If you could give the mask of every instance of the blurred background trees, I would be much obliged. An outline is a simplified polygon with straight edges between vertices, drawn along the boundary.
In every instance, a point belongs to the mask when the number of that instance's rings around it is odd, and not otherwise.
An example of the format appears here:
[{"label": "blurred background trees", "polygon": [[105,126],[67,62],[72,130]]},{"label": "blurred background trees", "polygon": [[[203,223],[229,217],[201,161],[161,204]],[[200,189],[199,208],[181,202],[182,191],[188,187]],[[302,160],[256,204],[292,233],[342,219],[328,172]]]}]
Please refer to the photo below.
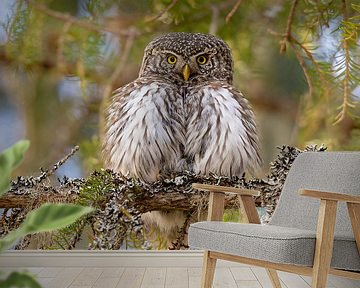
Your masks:
[{"label": "blurred background trees", "polygon": [[22,138],[31,140],[31,147],[20,174],[33,174],[41,167],[49,166],[74,145],[80,144],[80,155],[67,163],[65,175],[72,177],[86,175],[94,169],[102,166],[99,150],[103,123],[103,111],[113,90],[136,78],[141,62],[143,50],[148,42],[159,34],[175,31],[212,33],[224,39],[232,49],[235,65],[235,85],[244,92],[254,108],[261,133],[261,140],[266,164],[273,159],[278,145],[284,144],[302,147],[309,143],[324,144],[331,150],[360,150],[360,65],[359,33],[360,29],[360,3],[355,0],[314,1],[244,0],[103,0],[42,0],[1,0],[0,8],[0,151]]}]

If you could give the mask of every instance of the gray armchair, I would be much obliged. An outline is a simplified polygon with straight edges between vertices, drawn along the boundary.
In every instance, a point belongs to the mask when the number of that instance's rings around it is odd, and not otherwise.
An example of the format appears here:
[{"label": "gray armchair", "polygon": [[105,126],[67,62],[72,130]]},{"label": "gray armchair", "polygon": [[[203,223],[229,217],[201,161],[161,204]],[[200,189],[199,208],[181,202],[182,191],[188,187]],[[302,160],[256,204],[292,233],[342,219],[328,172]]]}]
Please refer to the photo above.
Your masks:
[{"label": "gray armchair", "polygon": [[[210,191],[210,195],[208,221],[200,222],[192,224],[189,229],[189,244],[192,249],[205,249],[202,280],[202,288],[211,287],[217,259],[234,261],[266,268],[274,288],[280,288],[281,286],[276,270],[312,276],[312,288],[325,288],[328,274],[347,277],[360,280],[360,152],[307,152],[299,155],[295,160],[286,179],[275,213],[268,225],[261,225],[252,197],[257,194],[252,191],[242,189],[200,184],[194,184],[194,188]],[[250,224],[222,222],[224,197],[225,192],[238,194],[243,213]]]}]

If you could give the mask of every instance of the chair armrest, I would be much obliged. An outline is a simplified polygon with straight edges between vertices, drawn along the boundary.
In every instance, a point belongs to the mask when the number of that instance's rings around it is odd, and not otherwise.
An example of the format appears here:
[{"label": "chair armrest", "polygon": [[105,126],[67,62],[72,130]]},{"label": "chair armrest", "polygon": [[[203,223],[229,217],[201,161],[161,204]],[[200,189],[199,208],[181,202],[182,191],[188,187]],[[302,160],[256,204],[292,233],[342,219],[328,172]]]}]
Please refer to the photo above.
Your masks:
[{"label": "chair armrest", "polygon": [[304,189],[300,189],[299,192],[300,195],[305,196],[316,198],[323,200],[327,200],[340,201],[354,203],[360,204],[360,196],[356,196],[347,194],[336,193],[332,192],[328,192],[312,190]]},{"label": "chair armrest", "polygon": [[260,223],[260,219],[255,206],[254,200],[251,196],[259,196],[260,192],[253,190],[231,187],[195,183],[191,185],[195,189],[210,191],[208,221],[221,221],[223,216],[224,206],[225,193],[229,193],[236,194],[240,202],[241,206],[242,213],[245,218],[245,221],[249,223]]},{"label": "chair armrest", "polygon": [[[358,250],[360,254],[360,196],[330,192],[318,191],[314,190],[300,189],[298,194],[306,196],[317,198],[320,200],[320,206],[317,233],[317,242],[315,252],[314,262],[321,266],[323,264],[319,262],[319,256],[323,251],[320,250],[332,251],[332,244],[328,244],[333,241],[334,230],[336,218],[337,201],[346,202]],[[329,257],[331,258],[331,253]],[[329,261],[330,264],[331,259]]]},{"label": "chair armrest", "polygon": [[213,192],[216,192],[229,193],[241,195],[254,196],[259,196],[260,194],[260,192],[258,191],[240,188],[231,187],[225,186],[220,186],[204,184],[195,183],[191,186],[195,189]]}]

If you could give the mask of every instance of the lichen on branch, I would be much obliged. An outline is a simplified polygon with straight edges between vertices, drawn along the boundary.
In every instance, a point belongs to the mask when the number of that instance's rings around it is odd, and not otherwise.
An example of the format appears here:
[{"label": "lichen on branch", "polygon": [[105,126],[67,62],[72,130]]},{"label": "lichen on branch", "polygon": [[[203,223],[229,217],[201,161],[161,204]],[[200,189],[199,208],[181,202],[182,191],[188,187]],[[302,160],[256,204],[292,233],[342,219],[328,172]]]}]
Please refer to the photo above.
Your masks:
[{"label": "lichen on branch", "polygon": [[[90,236],[89,249],[120,249],[124,241],[131,239],[136,248],[148,249],[152,245],[148,242],[141,217],[143,213],[156,210],[182,210],[187,211],[189,215],[195,215],[205,211],[207,206],[207,193],[192,189],[192,183],[197,183],[237,187],[261,191],[260,196],[256,200],[257,206],[265,207],[266,211],[262,221],[267,223],[275,209],[288,172],[294,160],[300,153],[308,151],[324,151],[326,147],[308,146],[303,150],[287,146],[282,146],[276,159],[271,164],[269,173],[264,179],[240,177],[226,177],[213,174],[203,176],[187,171],[166,176],[153,183],[146,183],[105,169],[93,172],[87,179],[75,179],[71,180],[66,177],[54,185],[47,181],[35,181],[36,177],[20,177],[13,182],[11,190],[0,201],[0,207],[5,208],[0,227],[0,235],[3,236],[20,224],[27,212],[46,202],[70,202],[95,208],[95,213],[86,216],[69,227],[48,235],[44,241],[39,241],[37,248],[48,249],[73,249],[83,236],[85,231]],[[225,208],[239,208],[236,196],[226,195]],[[18,245],[18,249],[26,249],[30,242],[29,236]],[[185,231],[181,231],[179,238],[184,238]],[[179,248],[183,245],[174,245]]]}]

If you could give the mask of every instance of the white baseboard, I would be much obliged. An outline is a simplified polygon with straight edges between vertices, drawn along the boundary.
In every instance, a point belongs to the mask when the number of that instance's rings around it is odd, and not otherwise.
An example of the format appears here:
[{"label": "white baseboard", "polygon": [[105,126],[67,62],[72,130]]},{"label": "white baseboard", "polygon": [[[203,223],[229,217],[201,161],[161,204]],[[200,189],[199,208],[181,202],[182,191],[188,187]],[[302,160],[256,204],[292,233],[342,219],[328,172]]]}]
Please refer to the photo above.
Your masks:
[{"label": "white baseboard", "polygon": [[[202,267],[202,257],[203,253],[200,251],[89,251],[85,250],[81,251],[65,251],[61,250],[51,251],[26,250],[24,251],[10,251],[0,254],[0,267],[74,267],[78,266],[85,267]],[[245,265],[219,260],[217,267],[243,266]]]}]

